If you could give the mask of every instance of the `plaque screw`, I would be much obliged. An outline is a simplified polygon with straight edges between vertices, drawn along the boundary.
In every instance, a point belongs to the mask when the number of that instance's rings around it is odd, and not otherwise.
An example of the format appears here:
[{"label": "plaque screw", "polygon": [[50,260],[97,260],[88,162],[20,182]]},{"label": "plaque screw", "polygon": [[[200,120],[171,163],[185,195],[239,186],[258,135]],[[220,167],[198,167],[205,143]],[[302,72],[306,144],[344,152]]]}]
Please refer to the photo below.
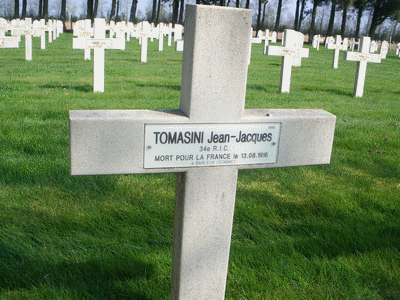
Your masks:
[{"label": "plaque screw", "polygon": [[148,149],[150,149],[148,150],[152,149],[152,146],[148,145],[147,148]]},{"label": "plaque screw", "polygon": [[277,143],[273,142],[272,145],[275,146],[276,144]]},{"label": "plaque screw", "polygon": [[270,113],[267,113],[266,116],[269,117],[271,116]]}]

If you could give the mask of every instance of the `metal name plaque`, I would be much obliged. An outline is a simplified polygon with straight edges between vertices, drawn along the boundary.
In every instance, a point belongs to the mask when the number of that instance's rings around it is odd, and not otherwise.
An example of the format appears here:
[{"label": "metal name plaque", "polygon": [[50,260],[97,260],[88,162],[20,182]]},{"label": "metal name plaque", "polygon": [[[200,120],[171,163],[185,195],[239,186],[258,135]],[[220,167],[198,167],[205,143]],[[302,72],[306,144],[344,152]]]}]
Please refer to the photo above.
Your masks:
[{"label": "metal name plaque", "polygon": [[277,163],[277,157],[281,123],[249,123],[247,124],[169,124],[145,125],[144,162],[144,168],[163,168],[216,166],[258,164]]}]

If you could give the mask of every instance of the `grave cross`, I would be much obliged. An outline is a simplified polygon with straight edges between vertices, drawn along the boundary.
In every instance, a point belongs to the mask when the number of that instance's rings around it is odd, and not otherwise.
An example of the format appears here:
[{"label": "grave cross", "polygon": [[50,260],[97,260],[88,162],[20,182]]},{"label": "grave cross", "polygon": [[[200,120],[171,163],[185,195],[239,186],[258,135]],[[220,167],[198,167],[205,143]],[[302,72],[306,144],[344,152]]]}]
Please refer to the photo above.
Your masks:
[{"label": "grave cross", "polygon": [[90,53],[91,49],[86,47],[86,39],[90,38],[94,35],[93,30],[91,26],[91,22],[90,18],[85,20],[80,20],[76,22],[74,27],[73,34],[73,35],[78,37],[73,39],[73,49],[85,49],[84,54],[84,59],[86,60],[90,60]]},{"label": "grave cross", "polygon": [[[93,70],[93,92],[104,92],[104,80],[105,58],[105,49],[110,49],[125,50],[125,39],[107,38],[105,36],[105,19],[96,18],[94,21],[94,38],[85,39],[85,49],[94,49]],[[72,47],[78,47],[75,42]]]},{"label": "grave cross", "polygon": [[41,39],[41,49],[44,50],[46,46],[46,40],[45,42],[46,36],[46,32],[45,19],[41,19],[39,22],[39,20],[35,20],[33,23],[34,35],[36,37],[40,37]]},{"label": "grave cross", "polygon": [[334,54],[332,67],[336,69],[338,68],[339,54],[342,49],[341,36],[336,34],[335,43],[328,43],[326,48],[330,50],[334,49]]},{"label": "grave cross", "polygon": [[27,61],[31,61],[32,59],[32,37],[35,33],[35,32],[32,28],[32,19],[30,18],[25,18],[25,28],[20,31],[20,35],[24,35],[25,37],[25,60]]},{"label": "grave cross", "polygon": [[152,173],[177,172],[171,299],[224,299],[234,210],[238,169],[265,168],[329,163],[331,153],[335,121],[335,116],[323,110],[244,110],[252,14],[250,10],[213,6],[187,5],[186,13],[185,48],[183,53],[182,82],[180,110],[170,111],[127,110],[95,111],[70,111],[70,154],[72,175]]},{"label": "grave cross", "polygon": [[283,47],[277,46],[267,46],[267,55],[279,56],[283,56],[282,58],[281,77],[280,90],[282,93],[291,91],[290,90],[291,70],[294,63],[295,58],[304,58],[308,57],[309,53],[309,49],[296,46],[297,42],[297,33],[293,30],[286,29],[284,43]]},{"label": "grave cross", "polygon": [[362,97],[363,93],[366,73],[367,65],[368,62],[379,63],[381,62],[381,58],[380,54],[369,54],[370,42],[371,41],[370,37],[362,37],[360,44],[360,52],[348,52],[350,51],[345,52],[344,59],[350,61],[358,61],[357,66],[356,76],[354,88],[354,92],[353,93],[355,97]]}]

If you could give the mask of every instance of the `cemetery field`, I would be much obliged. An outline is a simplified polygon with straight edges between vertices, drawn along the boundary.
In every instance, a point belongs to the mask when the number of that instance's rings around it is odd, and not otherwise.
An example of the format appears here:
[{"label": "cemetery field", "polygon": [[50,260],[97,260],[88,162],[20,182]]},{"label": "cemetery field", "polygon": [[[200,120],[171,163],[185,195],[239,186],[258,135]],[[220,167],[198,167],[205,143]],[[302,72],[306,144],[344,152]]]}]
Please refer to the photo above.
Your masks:
[{"label": "cemetery field", "polygon": [[[33,37],[33,61],[25,61],[23,36],[19,49],[0,49],[0,299],[169,299],[171,278],[175,183],[176,174],[89,176],[71,177],[69,173],[69,137],[68,110],[106,109],[179,109],[182,52],[177,52],[165,42],[163,52],[158,52],[158,41],[150,42],[147,63],[140,63],[140,48],[136,39],[127,42],[125,51],[105,50],[105,93],[92,93],[93,61],[84,61],[84,50],[72,50],[72,34],[64,34],[40,51],[40,39]],[[302,66],[293,69],[290,94],[279,93],[281,58],[262,55],[263,45],[253,44],[247,84],[246,109],[286,108],[323,109],[337,116],[331,165],[239,171],[236,203],[226,293],[226,299],[400,299],[400,60],[392,50],[380,64],[368,63],[364,95],[361,99],[352,97],[357,62],[344,61],[341,52],[338,70],[332,68],[333,52],[322,47],[317,51],[311,48],[309,58],[302,59]]]}]

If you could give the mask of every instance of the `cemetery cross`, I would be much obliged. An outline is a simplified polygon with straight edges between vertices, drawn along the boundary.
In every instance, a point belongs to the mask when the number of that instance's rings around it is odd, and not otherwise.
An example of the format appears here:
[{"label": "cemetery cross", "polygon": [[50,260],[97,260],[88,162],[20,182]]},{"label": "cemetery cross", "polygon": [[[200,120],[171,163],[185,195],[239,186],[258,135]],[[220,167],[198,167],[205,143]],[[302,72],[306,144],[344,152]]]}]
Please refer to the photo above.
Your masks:
[{"label": "cemetery cross", "polygon": [[336,35],[335,42],[336,43],[328,43],[326,48],[330,50],[334,49],[334,54],[332,66],[335,70],[336,69],[338,68],[339,54],[341,49],[343,49],[343,48],[340,35]]},{"label": "cemetery cross", "polygon": [[309,53],[309,48],[304,48],[298,47],[297,38],[297,33],[293,30],[285,29],[284,35],[285,37],[283,47],[279,46],[267,46],[267,55],[282,56],[281,76],[280,89],[281,93],[290,92],[291,71],[295,58],[308,57]]},{"label": "cemetery cross", "polygon": [[171,299],[224,299],[232,229],[238,169],[247,169],[322,164],[328,164],[330,160],[336,116],[322,110],[268,109],[244,110],[252,14],[250,10],[215,6],[187,5],[185,27],[185,46],[183,56],[181,97],[180,109],[171,111],[121,110],[70,111],[70,153],[71,175],[158,173],[177,172],[175,211]]},{"label": "cemetery cross", "polygon": [[353,94],[356,97],[362,97],[363,95],[367,64],[368,62],[379,63],[381,62],[381,54],[370,54],[369,51],[371,38],[365,36],[361,38],[360,45],[360,52],[356,52],[346,51],[345,54],[344,59],[350,61],[358,61],[357,66],[356,76]]},{"label": "cemetery cross", "polygon": [[[99,18],[94,18],[94,38],[89,38],[85,39],[75,38],[73,40],[73,49],[94,49],[93,70],[93,92],[104,92],[104,80],[105,58],[105,49],[110,49],[125,50],[125,39],[123,38],[119,39],[115,38],[106,38],[105,35],[106,28],[105,25],[105,19]],[[84,43],[86,44],[79,44]]]}]

